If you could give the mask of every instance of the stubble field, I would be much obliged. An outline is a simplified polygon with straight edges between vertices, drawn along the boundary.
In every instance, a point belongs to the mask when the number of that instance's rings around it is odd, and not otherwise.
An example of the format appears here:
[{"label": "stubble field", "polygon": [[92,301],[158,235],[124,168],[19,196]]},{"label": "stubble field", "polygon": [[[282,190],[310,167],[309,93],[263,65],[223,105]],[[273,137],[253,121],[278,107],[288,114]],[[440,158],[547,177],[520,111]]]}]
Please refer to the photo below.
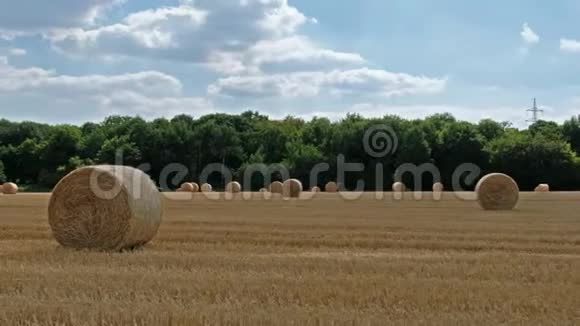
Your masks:
[{"label": "stubble field", "polygon": [[0,325],[302,325],[378,325],[391,324],[462,325],[533,324],[568,325],[580,323],[580,193],[559,193],[541,194],[523,193],[517,210],[512,212],[484,212],[474,202],[458,200],[451,194],[445,194],[442,201],[433,201],[428,194],[420,202],[409,197],[397,202],[388,193],[383,200],[375,200],[375,194],[366,194],[359,200],[347,201],[333,194],[320,194],[313,200],[263,200],[258,193],[250,200],[211,200],[199,195],[189,200],[186,194],[166,194],[164,221],[155,240],[140,251],[111,254],[65,250],[59,247],[51,236],[46,217],[48,195],[28,194],[0,197]]}]

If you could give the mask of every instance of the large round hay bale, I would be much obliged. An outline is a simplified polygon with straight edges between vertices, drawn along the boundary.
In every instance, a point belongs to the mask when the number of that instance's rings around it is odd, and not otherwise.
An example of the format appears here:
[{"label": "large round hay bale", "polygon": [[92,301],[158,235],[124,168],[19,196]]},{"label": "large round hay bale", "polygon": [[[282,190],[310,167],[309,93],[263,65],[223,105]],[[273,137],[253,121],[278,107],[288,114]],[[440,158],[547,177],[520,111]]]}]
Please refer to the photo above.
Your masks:
[{"label": "large round hay bale", "polygon": [[17,194],[19,189],[17,185],[14,183],[9,182],[2,185],[2,190],[1,192],[7,195],[13,195]]},{"label": "large round hay bale", "polygon": [[242,187],[240,183],[235,181],[233,182],[231,182],[226,185],[226,192],[231,193],[240,193],[242,189]]},{"label": "large round hay bale", "polygon": [[322,192],[321,191],[320,187],[316,186],[315,186],[311,188],[311,192],[316,193]]},{"label": "large round hay bale", "polygon": [[48,209],[49,223],[55,238],[62,246],[80,249],[91,249],[113,251],[137,248],[151,241],[157,233],[162,217],[162,205],[160,193],[155,185],[148,175],[139,170],[130,167],[120,166],[92,166],[79,169],[67,175],[56,185],[51,196]]},{"label": "large round hay bale", "polygon": [[336,182],[328,182],[325,186],[325,191],[329,193],[334,193],[338,192],[338,186]]},{"label": "large round hay bale", "polygon": [[394,192],[405,192],[406,190],[406,186],[401,182],[395,182],[392,186],[393,193]]},{"label": "large round hay bale", "polygon": [[543,193],[550,192],[550,186],[547,184],[540,184],[535,188],[535,192],[541,192]]},{"label": "large round hay bale", "polygon": [[484,176],[478,183],[475,190],[478,200],[481,207],[486,210],[512,210],[517,204],[519,197],[519,188],[517,184],[510,176],[499,173],[495,173]]},{"label": "large round hay bale", "polygon": [[284,197],[291,198],[299,198],[302,191],[303,191],[303,187],[301,182],[299,180],[295,179],[288,179],[290,180],[286,180],[283,184],[283,193]]},{"label": "large round hay bale", "polygon": [[283,183],[279,181],[274,181],[276,182],[272,182],[269,188],[270,192],[274,194],[283,194]]},{"label": "large round hay bale", "polygon": [[182,193],[183,192],[195,192],[195,186],[191,183],[187,182],[182,184],[180,189]]},{"label": "large round hay bale", "polygon": [[201,192],[204,193],[209,193],[213,191],[213,189],[211,185],[207,183],[203,184],[200,188]]},{"label": "large round hay bale", "polygon": [[433,192],[443,192],[444,190],[444,185],[442,183],[438,182],[433,184]]}]

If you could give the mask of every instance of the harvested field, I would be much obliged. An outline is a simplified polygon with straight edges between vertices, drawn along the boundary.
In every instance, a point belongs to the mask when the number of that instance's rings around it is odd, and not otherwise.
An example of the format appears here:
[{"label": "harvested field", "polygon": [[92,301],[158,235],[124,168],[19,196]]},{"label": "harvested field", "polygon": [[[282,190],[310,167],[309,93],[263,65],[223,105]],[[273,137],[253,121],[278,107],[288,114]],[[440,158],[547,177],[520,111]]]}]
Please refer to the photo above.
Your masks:
[{"label": "harvested field", "polygon": [[460,201],[447,192],[441,201],[433,201],[427,193],[420,202],[407,193],[404,200],[394,201],[389,193],[383,200],[375,200],[375,194],[365,194],[360,200],[348,201],[335,194],[320,193],[312,200],[284,200],[275,196],[266,201],[262,194],[254,194],[253,200],[244,200],[241,194],[232,200],[209,200],[203,194],[165,193],[165,215],[158,237],[140,251],[120,253],[82,252],[59,248],[50,232],[47,219],[48,195],[26,194],[0,197],[0,325],[211,325],[308,324],[319,325],[342,324],[382,325],[386,324],[487,325],[505,324],[528,325],[538,324],[569,325],[580,323],[580,193],[522,193],[515,211],[485,212],[473,201]]}]

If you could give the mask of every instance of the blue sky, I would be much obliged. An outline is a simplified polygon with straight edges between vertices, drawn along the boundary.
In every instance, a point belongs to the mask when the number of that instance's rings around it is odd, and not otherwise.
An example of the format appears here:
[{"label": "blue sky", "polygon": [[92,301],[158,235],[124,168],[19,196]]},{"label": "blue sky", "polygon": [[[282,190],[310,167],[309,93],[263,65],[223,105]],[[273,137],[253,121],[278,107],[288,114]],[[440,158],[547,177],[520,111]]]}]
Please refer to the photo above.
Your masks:
[{"label": "blue sky", "polygon": [[448,111],[461,119],[476,121],[483,118],[511,121],[516,126],[525,126],[526,112],[533,97],[537,97],[547,119],[561,121],[580,112],[580,31],[577,20],[580,10],[580,2],[572,0],[553,2],[542,1],[378,0],[355,1],[305,0],[91,0],[75,2],[57,0],[47,3],[30,0],[8,3],[0,11],[0,117],[16,120],[76,123],[99,120],[111,114],[140,115],[148,119],[185,113],[197,116],[213,112],[236,113],[253,108],[276,118],[292,115],[304,117],[321,116],[339,119],[350,111],[373,117],[391,114],[412,118]]}]

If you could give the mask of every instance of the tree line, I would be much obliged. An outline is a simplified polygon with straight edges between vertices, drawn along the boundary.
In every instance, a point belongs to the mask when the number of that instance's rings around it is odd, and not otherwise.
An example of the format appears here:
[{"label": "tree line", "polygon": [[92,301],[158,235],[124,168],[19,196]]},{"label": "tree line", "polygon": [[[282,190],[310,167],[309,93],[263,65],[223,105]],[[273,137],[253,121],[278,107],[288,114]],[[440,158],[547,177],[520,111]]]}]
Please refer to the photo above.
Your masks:
[{"label": "tree line", "polygon": [[[118,151],[123,152],[123,164],[137,167],[143,163],[150,163],[149,173],[156,182],[164,167],[172,163],[180,163],[187,167],[188,173],[183,180],[174,180],[169,188],[178,188],[180,181],[197,181],[204,167],[213,163],[222,163],[229,167],[238,180],[249,165],[257,163],[268,165],[283,164],[290,172],[291,176],[302,180],[306,188],[310,186],[310,171],[317,163],[326,162],[332,167],[327,172],[320,174],[315,182],[321,185],[337,177],[337,158],[342,154],[346,162],[363,164],[367,169],[347,174],[344,183],[345,188],[354,187],[359,180],[364,180],[366,190],[372,191],[379,187],[390,189],[397,168],[406,163],[417,164],[432,163],[439,169],[443,183],[448,186],[457,167],[464,163],[472,163],[481,168],[483,174],[490,172],[502,172],[513,176],[523,190],[530,190],[540,183],[549,183],[554,190],[580,190],[580,117],[573,117],[561,124],[541,120],[523,131],[512,127],[509,123],[484,120],[477,123],[459,121],[449,114],[438,114],[423,119],[409,120],[394,116],[369,119],[352,113],[338,122],[318,117],[308,121],[293,117],[275,121],[257,112],[248,111],[238,115],[214,114],[196,118],[186,115],[147,121],[139,117],[112,116],[99,123],[86,123],[82,125],[50,125],[32,122],[12,122],[4,119],[0,120],[0,182],[11,181],[36,189],[50,190],[64,175],[79,167],[96,164],[114,164]],[[377,125],[387,125],[393,130],[398,142],[397,150],[382,157],[375,157],[366,152],[363,143],[367,131]],[[263,180],[258,176],[246,188],[255,190],[263,186]],[[223,187],[223,178],[213,174],[211,180],[217,188]],[[379,177],[375,168],[379,162],[384,169]],[[425,190],[430,189],[432,181],[423,182]]]}]

